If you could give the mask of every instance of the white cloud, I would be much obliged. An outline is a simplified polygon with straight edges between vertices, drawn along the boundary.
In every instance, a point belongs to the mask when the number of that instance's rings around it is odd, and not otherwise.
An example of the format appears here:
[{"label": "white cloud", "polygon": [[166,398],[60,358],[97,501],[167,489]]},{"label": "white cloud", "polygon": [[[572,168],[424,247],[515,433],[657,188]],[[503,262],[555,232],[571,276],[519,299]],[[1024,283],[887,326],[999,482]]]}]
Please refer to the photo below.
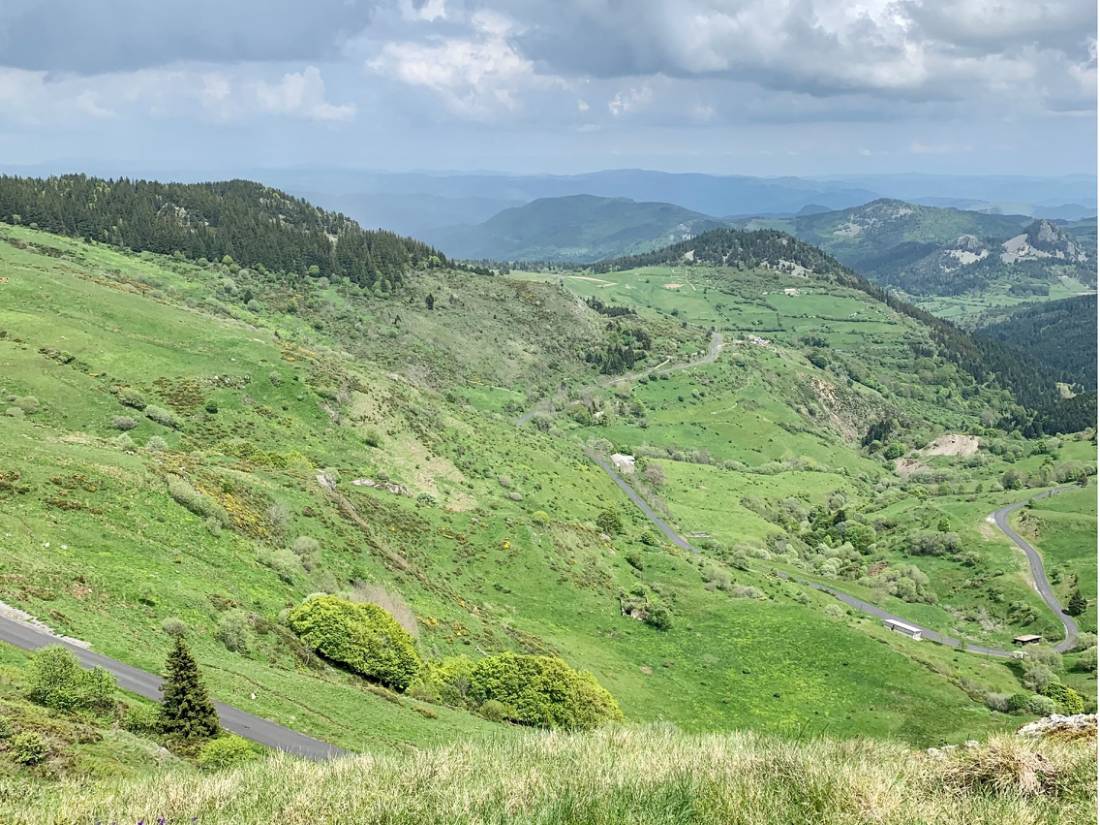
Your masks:
[{"label": "white cloud", "polygon": [[608,102],[608,110],[613,116],[618,117],[630,113],[646,106],[653,101],[653,91],[647,84],[639,87],[630,88],[619,92]]},{"label": "white cloud", "polygon": [[385,43],[375,57],[367,63],[368,69],[381,76],[391,77],[407,85],[428,89],[440,98],[452,114],[473,119],[486,119],[498,113],[519,110],[523,90],[559,85],[558,81],[538,75],[532,62],[520,53],[508,39],[515,29],[512,21],[502,15],[487,11],[479,11],[470,17],[470,37],[433,38],[425,42],[406,41]]},{"label": "white cloud", "polygon": [[308,66],[301,72],[285,74],[278,83],[272,84],[261,81],[256,85],[256,97],[262,110],[285,115],[323,121],[341,121],[351,119],[355,113],[355,106],[350,104],[332,104],[325,99],[325,86],[320,72],[315,66]]},{"label": "white cloud", "polygon": [[78,94],[75,101],[77,108],[82,112],[94,118],[107,118],[115,116],[116,112],[99,104],[97,94],[89,89]]},{"label": "white cloud", "polygon": [[178,117],[234,121],[260,116],[275,116],[318,121],[346,121],[355,115],[354,104],[333,104],[326,100],[324,83],[319,69],[309,65],[301,71],[284,73],[271,81],[255,73],[255,69],[216,70],[190,68],[146,69],[130,72],[85,76],[0,68],[0,122],[37,123],[73,122],[85,118],[95,119],[133,117],[173,118]]}]

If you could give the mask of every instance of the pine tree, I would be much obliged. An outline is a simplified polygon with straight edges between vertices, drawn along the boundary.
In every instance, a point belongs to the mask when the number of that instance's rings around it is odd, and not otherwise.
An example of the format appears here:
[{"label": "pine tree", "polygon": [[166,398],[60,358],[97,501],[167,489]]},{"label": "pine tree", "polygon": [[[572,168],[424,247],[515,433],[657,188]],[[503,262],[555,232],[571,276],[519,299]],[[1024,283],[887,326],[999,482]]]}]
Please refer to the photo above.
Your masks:
[{"label": "pine tree", "polygon": [[216,736],[220,730],[217,714],[204,685],[196,662],[191,652],[182,638],[176,638],[175,647],[165,663],[167,672],[162,691],[162,701],[160,709],[161,728],[165,733],[178,735],[188,739]]},{"label": "pine tree", "polygon": [[1079,589],[1076,589],[1071,596],[1066,609],[1066,613],[1072,616],[1078,616],[1084,613],[1087,608],[1087,601]]}]

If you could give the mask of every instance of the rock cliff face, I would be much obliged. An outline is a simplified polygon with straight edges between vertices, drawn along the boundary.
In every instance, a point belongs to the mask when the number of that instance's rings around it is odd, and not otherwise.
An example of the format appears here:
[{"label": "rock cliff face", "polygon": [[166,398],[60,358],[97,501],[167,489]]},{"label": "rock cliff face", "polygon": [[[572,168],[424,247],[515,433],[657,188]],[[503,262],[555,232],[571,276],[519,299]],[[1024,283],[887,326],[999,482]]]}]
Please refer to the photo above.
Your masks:
[{"label": "rock cliff face", "polygon": [[1028,226],[1024,232],[1006,240],[1002,245],[1001,260],[1004,264],[1030,260],[1055,259],[1075,263],[1085,262],[1088,256],[1073,240],[1048,220],[1039,220]]}]

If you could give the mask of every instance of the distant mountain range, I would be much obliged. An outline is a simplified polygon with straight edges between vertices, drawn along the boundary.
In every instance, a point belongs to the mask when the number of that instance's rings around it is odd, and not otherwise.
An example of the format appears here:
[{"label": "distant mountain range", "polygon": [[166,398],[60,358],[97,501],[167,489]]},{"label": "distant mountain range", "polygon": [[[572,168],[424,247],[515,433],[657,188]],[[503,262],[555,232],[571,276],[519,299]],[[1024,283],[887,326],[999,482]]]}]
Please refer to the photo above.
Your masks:
[{"label": "distant mountain range", "polygon": [[833,211],[853,207],[886,197],[924,205],[1069,220],[1096,215],[1096,176],[1082,175],[1047,178],[1017,176],[880,175],[813,178],[674,173],[629,169],[570,175],[516,175],[497,173],[386,173],[358,171],[305,169],[301,170],[249,170],[247,176],[268,182],[354,218],[366,227],[382,227],[417,237],[426,236],[438,228],[481,223],[500,211],[542,199],[584,194],[646,202],[666,202],[707,216],[794,215],[806,209]]},{"label": "distant mountain range", "polygon": [[831,211],[821,204],[806,204],[796,215],[743,218],[718,218],[667,203],[581,195],[541,199],[502,211],[481,223],[426,232],[424,238],[452,257],[509,261],[542,261],[577,264],[641,254],[723,226],[779,229],[817,246],[872,280],[918,297],[949,296],[978,292],[995,284],[1019,297],[1045,296],[1054,284],[1096,286],[1096,219],[1061,223],[1022,215],[1004,215],[880,199],[855,207]]},{"label": "distant mountain range", "polygon": [[759,177],[621,169],[569,175],[521,175],[492,172],[387,172],[341,168],[223,168],[188,171],[140,168],[129,164],[108,165],[74,161],[29,167],[0,166],[4,172],[37,176],[79,171],[108,176],[141,177],[166,181],[193,182],[232,178],[259,180],[351,217],[367,228],[384,228],[419,238],[443,227],[482,223],[500,211],[541,199],[583,194],[648,202],[666,202],[709,216],[794,215],[804,210],[831,211],[857,206],[884,197],[922,205],[1065,220],[1096,216],[1096,175],[1073,175],[1054,177],[990,175],[844,175],[813,177]]},{"label": "distant mountain range", "polygon": [[478,225],[451,227],[427,233],[429,242],[457,258],[520,261],[545,261],[587,263],[611,257],[645,252],[692,237],[710,229],[726,226],[726,222],[667,203],[634,201],[624,198],[603,198],[587,194],[556,198],[543,198],[519,207],[509,208]]}]

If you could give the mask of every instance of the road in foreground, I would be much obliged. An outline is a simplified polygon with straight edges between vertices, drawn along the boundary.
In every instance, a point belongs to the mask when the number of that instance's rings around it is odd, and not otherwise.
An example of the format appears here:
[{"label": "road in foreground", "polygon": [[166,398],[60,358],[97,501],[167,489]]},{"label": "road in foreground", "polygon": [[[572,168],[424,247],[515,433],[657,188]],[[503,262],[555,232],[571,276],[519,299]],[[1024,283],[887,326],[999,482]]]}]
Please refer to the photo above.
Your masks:
[{"label": "road in foreground", "polygon": [[[144,671],[76,645],[70,644],[49,634],[8,618],[0,617],[0,640],[30,651],[53,645],[60,645],[72,651],[85,667],[102,667],[114,675],[120,688],[155,701],[161,698],[162,677]],[[342,749],[225,704],[214,702],[223,729],[265,746],[313,760],[322,760],[345,754]]]}]

